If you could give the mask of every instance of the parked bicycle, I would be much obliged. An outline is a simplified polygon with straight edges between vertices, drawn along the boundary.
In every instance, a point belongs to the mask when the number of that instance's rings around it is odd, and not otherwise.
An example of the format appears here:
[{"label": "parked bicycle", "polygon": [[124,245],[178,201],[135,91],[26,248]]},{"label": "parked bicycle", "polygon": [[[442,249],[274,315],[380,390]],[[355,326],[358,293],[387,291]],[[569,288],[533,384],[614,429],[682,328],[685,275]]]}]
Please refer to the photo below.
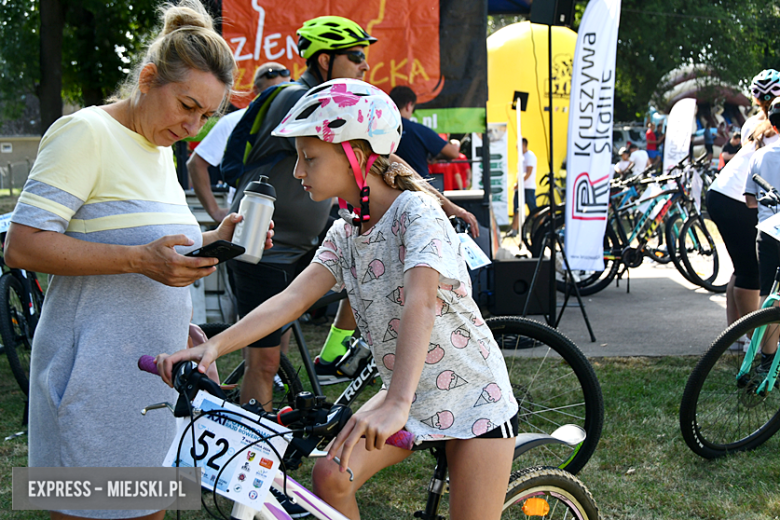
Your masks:
[{"label": "parked bicycle", "polygon": [[[593,294],[607,287],[615,278],[619,279],[631,269],[640,266],[646,257],[661,263],[673,261],[676,268],[689,281],[715,292],[724,292],[730,271],[726,266],[721,270],[720,258],[728,255],[718,255],[718,249],[723,247],[717,229],[699,210],[691,193],[691,186],[701,174],[699,160],[688,166],[685,158],[667,174],[656,177],[645,177],[651,169],[624,180],[613,181],[610,199],[610,210],[604,236],[604,271],[576,271],[572,273],[581,295]],[[542,251],[543,237],[548,231],[549,225],[542,225],[537,230],[537,237],[532,244],[533,256],[549,253]],[[566,280],[562,260],[556,270],[559,291],[571,291],[570,280]],[[565,231],[565,220],[556,220],[557,233],[562,237]],[[648,186],[655,187],[640,196],[640,189]]]},{"label": "parked bicycle", "polygon": [[[26,396],[29,392],[29,375],[33,336],[39,320],[44,298],[44,292],[36,273],[22,269],[9,269],[0,256],[0,267],[4,273],[0,277],[0,336],[9,365],[14,377]],[[4,243],[10,219],[0,221],[0,242]]]},{"label": "parked bicycle", "polygon": [[[189,417],[189,423],[178,446],[175,459],[180,467],[197,464],[196,460],[205,460],[216,475],[215,483],[229,482],[240,460],[253,460],[246,455],[251,447],[262,447],[273,437],[284,435],[289,444],[282,458],[282,468],[298,468],[305,457],[314,458],[326,455],[322,448],[337,435],[352,414],[348,407],[325,407],[322,400],[307,392],[296,396],[296,408],[269,415],[253,401],[243,406],[243,414],[227,405],[206,410],[193,410],[192,401],[202,390],[222,400],[227,398],[218,386],[196,370],[196,363],[186,362],[174,366],[174,387],[181,394],[175,407],[168,403],[160,403],[145,408],[142,413],[158,408],[168,408],[178,417]],[[577,478],[557,468],[533,467],[512,474],[504,501],[502,518],[536,517],[589,520],[598,518],[598,509],[590,492]],[[436,519],[441,498],[447,491],[447,463],[443,440],[415,446],[409,433],[402,431],[388,439],[388,443],[407,449],[430,450],[437,459],[424,511],[414,514],[417,518]],[[284,472],[273,478],[272,487],[293,500],[319,520],[346,520],[346,518]],[[562,444],[573,446],[581,444],[585,431],[569,424],[550,435],[536,434],[521,434],[516,438],[514,458],[540,445]],[[273,494],[267,495],[262,503],[256,492],[257,507],[235,502],[229,518],[239,520],[288,518]],[[208,433],[212,421],[200,420],[207,417],[242,424],[258,441],[244,440],[233,447],[228,440]],[[284,424],[292,428],[289,434],[278,433],[276,428],[264,427],[259,418]],[[142,369],[155,373],[156,368],[150,355],[138,361]],[[182,449],[184,438],[193,435],[191,452]],[[214,493],[214,505],[221,518],[227,518]],[[194,436],[196,427],[200,435],[197,453]]]},{"label": "parked bicycle", "polygon": [[[527,465],[556,466],[575,474],[583,468],[595,450],[601,435],[604,414],[601,388],[591,365],[576,345],[558,331],[546,325],[521,317],[500,317],[485,320],[504,356],[515,397],[520,407],[520,430],[546,434],[567,423],[573,423],[583,428],[587,435],[582,444],[573,448],[561,445],[547,446],[542,450],[535,450],[533,464],[523,461]],[[302,371],[308,380],[308,385],[315,395],[323,395],[300,324],[297,320],[290,325],[303,366],[297,367],[283,354],[278,374],[286,389],[274,397],[274,408],[294,404],[294,397],[304,386],[299,376]],[[334,381],[346,385],[333,404],[350,407],[378,375],[373,358],[369,351],[353,369],[352,375]],[[224,384],[238,384],[243,374],[243,361],[223,380]],[[202,327],[206,333],[213,335],[227,328],[227,324],[209,324]],[[368,348],[357,338],[352,340],[353,355],[357,354],[356,349]],[[313,308],[317,308],[337,297],[332,295],[318,302]],[[432,351],[428,356],[435,356],[438,352]],[[232,399],[237,399],[237,394],[230,394]]]}]

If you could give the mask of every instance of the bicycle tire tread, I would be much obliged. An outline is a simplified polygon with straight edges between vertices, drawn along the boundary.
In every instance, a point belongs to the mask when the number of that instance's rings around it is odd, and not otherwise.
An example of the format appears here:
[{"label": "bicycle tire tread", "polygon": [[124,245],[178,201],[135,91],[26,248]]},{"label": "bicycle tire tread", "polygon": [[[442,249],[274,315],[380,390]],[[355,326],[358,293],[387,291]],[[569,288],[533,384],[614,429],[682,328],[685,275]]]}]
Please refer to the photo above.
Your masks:
[{"label": "bicycle tire tread", "polygon": [[693,452],[707,459],[714,459],[735,452],[752,450],[764,443],[780,429],[780,408],[764,425],[747,436],[727,443],[715,443],[708,439],[701,433],[698,417],[699,401],[704,384],[713,368],[732,344],[746,332],[771,323],[780,323],[780,307],[771,307],[753,312],[735,322],[720,334],[697,363],[687,381],[682,395],[679,418],[681,433],[685,442]]},{"label": "bicycle tire tread", "polygon": [[591,492],[580,480],[566,471],[557,468],[544,466],[537,466],[528,468],[515,472],[511,475],[504,505],[504,510],[522,500],[524,493],[529,493],[533,496],[546,490],[554,491],[560,494],[564,494],[578,506],[578,515],[583,520],[595,520],[599,518],[599,509]]}]

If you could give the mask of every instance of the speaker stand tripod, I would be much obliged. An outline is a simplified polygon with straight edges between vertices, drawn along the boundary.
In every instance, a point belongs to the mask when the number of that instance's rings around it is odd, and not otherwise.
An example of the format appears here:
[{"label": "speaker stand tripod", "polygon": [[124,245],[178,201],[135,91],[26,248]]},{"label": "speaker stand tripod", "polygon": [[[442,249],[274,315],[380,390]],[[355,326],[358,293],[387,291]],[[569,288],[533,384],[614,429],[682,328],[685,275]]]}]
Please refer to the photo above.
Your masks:
[{"label": "speaker stand tripod", "polygon": [[[548,105],[549,127],[549,196],[548,200],[550,227],[543,240],[539,259],[529,289],[529,297],[526,301],[523,314],[524,317],[528,309],[528,304],[542,263],[544,259],[544,252],[549,245],[550,257],[550,282],[549,286],[550,294],[550,306],[549,313],[546,318],[549,325],[557,328],[569,299],[568,282],[572,284],[592,342],[596,340],[577,286],[570,268],[561,239],[556,230],[555,183],[553,149],[553,81],[552,58],[552,24],[546,24],[548,31]],[[564,276],[566,281],[564,302],[559,314],[557,312],[556,254],[559,250],[563,260]],[[531,33],[533,38],[533,28]]]},{"label": "speaker stand tripod", "polygon": [[[552,251],[559,250],[563,261],[565,282],[564,291],[565,297],[559,313],[556,317],[557,297],[553,299],[550,308],[550,314],[547,318],[548,324],[557,329],[571,294],[573,291],[576,297],[592,342],[596,341],[582,298],[570,267],[563,246],[561,238],[555,231],[546,233],[542,242],[540,257],[538,261],[530,284],[529,295],[533,294],[533,290],[542,264],[545,260],[543,254],[547,247]],[[552,263],[550,270],[550,275],[553,284],[557,284],[555,278],[556,268],[554,254],[550,254]],[[527,315],[530,297],[526,300],[523,312],[523,316]],[[570,285],[574,291],[569,290]]]}]

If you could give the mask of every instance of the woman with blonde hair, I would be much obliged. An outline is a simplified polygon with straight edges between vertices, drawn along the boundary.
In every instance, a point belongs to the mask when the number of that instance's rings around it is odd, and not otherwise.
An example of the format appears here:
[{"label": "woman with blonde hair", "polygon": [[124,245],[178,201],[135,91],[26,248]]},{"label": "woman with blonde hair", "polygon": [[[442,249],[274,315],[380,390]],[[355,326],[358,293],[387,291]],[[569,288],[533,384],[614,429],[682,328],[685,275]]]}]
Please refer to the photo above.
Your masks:
[{"label": "woman with blonde hair", "polygon": [[[780,93],[780,73],[769,68],[756,76],[751,83],[751,92],[755,104],[761,108],[760,113],[747,120],[743,126],[744,145],[720,172],[707,194],[707,206],[710,217],[717,226],[733,264],[734,272],[727,286],[726,299],[727,321],[729,325],[759,307],[759,269],[756,251],[756,225],[758,221],[757,209],[746,205],[745,188],[751,159],[756,151],[778,139],[768,120],[767,114],[772,102]],[[749,341],[746,337],[735,343],[734,350],[740,350]]]},{"label": "woman with blonde hair", "polygon": [[[198,0],[185,0],[177,6],[165,5],[161,10],[164,27],[115,99],[106,105],[86,108],[56,121],[44,135],[36,161],[13,215],[6,243],[6,264],[52,275],[34,342],[30,374],[29,467],[160,467],[175,434],[175,422],[168,414],[140,415],[141,406],[172,400],[175,396],[145,381],[135,366],[140,355],[159,348],[172,353],[186,345],[192,306],[187,285],[215,271],[216,259],[183,256],[189,251],[219,239],[230,240],[239,216],[229,215],[216,231],[201,233],[177,179],[170,145],[197,133],[205,121],[223,108],[232,89],[235,64],[230,48],[214,30],[211,19]],[[51,511],[51,518],[163,518],[164,511],[88,511]]]}]

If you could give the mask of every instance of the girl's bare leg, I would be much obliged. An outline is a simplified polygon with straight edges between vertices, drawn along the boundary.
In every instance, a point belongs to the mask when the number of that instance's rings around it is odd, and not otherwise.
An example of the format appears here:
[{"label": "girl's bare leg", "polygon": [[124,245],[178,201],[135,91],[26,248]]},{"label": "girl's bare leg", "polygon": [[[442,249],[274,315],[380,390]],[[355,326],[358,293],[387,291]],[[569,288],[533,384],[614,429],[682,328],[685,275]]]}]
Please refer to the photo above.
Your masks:
[{"label": "girl's bare leg", "polygon": [[365,441],[361,440],[354,448],[350,457],[349,466],[354,474],[354,480],[350,482],[348,473],[339,471],[339,465],[335,462],[319,458],[312,472],[314,493],[340,512],[352,520],[359,520],[360,515],[355,496],[357,491],[368,479],[381,470],[398,463],[410,456],[414,452],[387,445],[380,450],[366,451],[365,446]]},{"label": "girl's bare leg", "polygon": [[452,440],[447,442],[446,451],[449,470],[450,494],[450,519],[455,520],[496,520],[500,519],[510,475],[515,441],[514,438],[500,439],[484,439]]}]

